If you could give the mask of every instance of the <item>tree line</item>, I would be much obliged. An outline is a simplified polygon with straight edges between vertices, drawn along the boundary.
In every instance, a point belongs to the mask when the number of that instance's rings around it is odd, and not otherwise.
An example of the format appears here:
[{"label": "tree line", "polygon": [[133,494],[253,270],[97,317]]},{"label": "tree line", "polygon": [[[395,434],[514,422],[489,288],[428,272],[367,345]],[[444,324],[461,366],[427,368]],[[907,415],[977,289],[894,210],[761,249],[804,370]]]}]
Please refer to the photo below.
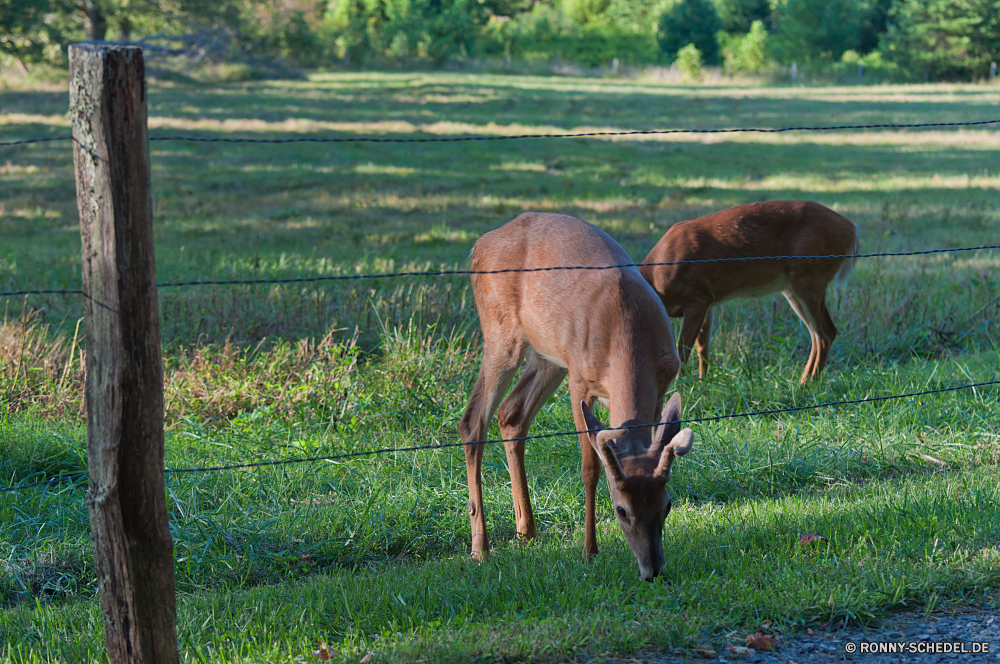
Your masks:
[{"label": "tree line", "polygon": [[207,29],[225,30],[231,38],[231,51],[280,59],[299,66],[378,66],[414,60],[440,65],[448,60],[469,58],[546,59],[587,66],[605,66],[616,60],[628,65],[674,65],[695,76],[703,66],[717,66],[730,73],[752,74],[792,64],[817,71],[849,70],[856,67],[879,73],[883,80],[976,80],[988,77],[991,64],[1000,57],[1000,0],[212,0],[0,0],[0,53],[21,63],[65,61],[65,44],[87,38],[128,40],[153,34],[178,34]]}]

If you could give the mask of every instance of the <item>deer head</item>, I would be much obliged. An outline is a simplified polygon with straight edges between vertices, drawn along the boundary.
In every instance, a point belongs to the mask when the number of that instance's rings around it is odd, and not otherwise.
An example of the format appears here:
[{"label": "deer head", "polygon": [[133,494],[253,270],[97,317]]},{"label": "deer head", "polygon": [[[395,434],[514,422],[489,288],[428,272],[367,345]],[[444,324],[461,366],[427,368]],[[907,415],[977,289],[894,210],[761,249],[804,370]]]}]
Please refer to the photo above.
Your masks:
[{"label": "deer head", "polygon": [[682,405],[680,395],[675,393],[663,409],[659,424],[654,427],[651,444],[646,448],[634,445],[619,445],[617,440],[630,433],[629,429],[605,429],[584,401],[580,404],[589,431],[590,443],[601,459],[605,469],[611,498],[619,525],[639,565],[641,578],[649,582],[661,573],[663,564],[662,533],[665,519],[671,508],[671,499],[666,489],[673,460],[689,452],[693,444],[693,431],[688,428],[681,430],[680,425]]}]

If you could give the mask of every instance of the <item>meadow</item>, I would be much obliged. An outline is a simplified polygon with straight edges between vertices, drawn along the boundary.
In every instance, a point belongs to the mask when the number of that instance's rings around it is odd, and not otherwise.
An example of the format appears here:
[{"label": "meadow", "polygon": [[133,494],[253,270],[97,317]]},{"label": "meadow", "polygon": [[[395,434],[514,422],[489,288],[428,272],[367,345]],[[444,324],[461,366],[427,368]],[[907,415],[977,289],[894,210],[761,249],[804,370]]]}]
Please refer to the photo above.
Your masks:
[{"label": "meadow", "polygon": [[[556,437],[528,442],[527,465],[540,540],[517,544],[503,447],[488,447],[483,469],[493,557],[482,565],[470,561],[464,458],[460,448],[166,477],[178,586],[178,632],[183,661],[225,662],[311,661],[321,640],[347,661],[549,661],[670,651],[703,656],[764,626],[783,633],[839,624],[876,624],[900,609],[949,610],[995,595],[1000,574],[1000,407],[995,387],[697,425],[695,449],[675,465],[670,488],[675,502],[664,532],[665,578],[644,584],[600,487],[597,560],[581,562],[583,498],[577,438]],[[979,128],[647,136],[421,144],[240,144],[151,142],[157,265],[159,282],[328,276],[397,270],[461,269],[476,238],[527,210],[564,212],[600,225],[639,262],[672,223],[755,200],[807,198],[830,206],[859,224],[862,252],[921,250],[995,244],[1000,240],[1000,130]],[[168,469],[329,455],[387,447],[452,443],[478,369],[481,340],[467,278],[458,276],[229,286],[162,286],[160,302],[165,381]],[[665,84],[658,81],[434,72],[314,73],[308,80],[209,85],[167,77],[150,80],[150,136],[442,136],[589,131],[971,121],[996,118],[1000,86],[962,85],[806,87]],[[822,381],[799,387],[810,337],[781,297],[730,302],[716,311],[712,372],[698,380],[693,361],[675,383],[690,418],[908,392],[992,380],[1000,376],[1000,252],[983,250],[858,260],[852,282],[829,297],[839,333]],[[0,494],[0,662],[103,661],[103,640],[81,473],[86,467],[80,302],[73,296],[0,297],[0,485],[68,477],[47,487]],[[80,249],[70,142],[0,147],[0,291],[78,288]],[[64,85],[28,80],[0,87],[0,141],[69,133]],[[537,417],[534,434],[570,430],[572,420],[565,385]],[[803,546],[798,535],[816,533],[828,539]]]}]

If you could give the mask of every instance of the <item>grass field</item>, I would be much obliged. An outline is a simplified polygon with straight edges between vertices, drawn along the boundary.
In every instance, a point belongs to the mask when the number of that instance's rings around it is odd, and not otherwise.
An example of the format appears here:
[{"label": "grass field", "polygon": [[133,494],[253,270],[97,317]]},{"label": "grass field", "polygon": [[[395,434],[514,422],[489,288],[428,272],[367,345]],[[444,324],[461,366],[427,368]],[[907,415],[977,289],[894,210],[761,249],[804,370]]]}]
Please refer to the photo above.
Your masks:
[{"label": "grass field", "polygon": [[[977,602],[1000,582],[1000,405],[995,388],[699,425],[695,450],[676,465],[671,484],[675,504],[664,533],[666,578],[643,584],[602,492],[598,502],[600,557],[581,563],[583,499],[577,439],[559,437],[529,442],[527,460],[540,540],[516,545],[504,450],[489,448],[484,466],[487,514],[496,555],[484,565],[470,563],[464,461],[460,448],[229,472],[167,475],[179,597],[179,637],[185,660],[221,662],[310,661],[320,640],[353,662],[372,652],[371,661],[550,661],[679,649],[697,656],[767,624],[786,633],[841,621],[875,623],[894,611]],[[158,141],[151,144],[158,281],[338,275],[397,269],[462,268],[475,238],[526,210],[564,211],[602,226],[639,261],[672,223],[748,201],[807,197],[833,207],[858,223],[863,251],[900,251],[994,244],[1000,240],[1000,131],[994,128],[663,136],[461,143],[233,145]],[[467,279],[446,277],[249,286],[162,287],[168,468],[316,456],[384,447],[456,442],[457,425],[478,370],[481,340]],[[646,81],[432,73],[315,74],[307,81],[210,86],[154,81],[150,87],[150,135],[278,137],[324,135],[414,136],[666,128],[936,122],[994,119],[1000,98],[997,86],[789,87],[668,86]],[[887,394],[996,379],[1000,373],[1000,254],[996,250],[860,260],[850,285],[830,297],[839,334],[822,382],[799,388],[809,336],[781,298],[728,303],[717,312],[713,372],[703,381],[686,372],[676,381],[688,418]],[[0,494],[0,662],[101,660],[102,635],[82,482]],[[82,394],[80,303],[71,296],[0,297],[0,485],[81,472],[87,466]],[[0,290],[78,287],[80,249],[69,142],[0,148]],[[0,141],[68,134],[65,91],[42,83],[0,90]],[[539,434],[573,428],[565,386],[541,413],[532,431]],[[797,535],[819,533],[829,540],[803,548]]]}]

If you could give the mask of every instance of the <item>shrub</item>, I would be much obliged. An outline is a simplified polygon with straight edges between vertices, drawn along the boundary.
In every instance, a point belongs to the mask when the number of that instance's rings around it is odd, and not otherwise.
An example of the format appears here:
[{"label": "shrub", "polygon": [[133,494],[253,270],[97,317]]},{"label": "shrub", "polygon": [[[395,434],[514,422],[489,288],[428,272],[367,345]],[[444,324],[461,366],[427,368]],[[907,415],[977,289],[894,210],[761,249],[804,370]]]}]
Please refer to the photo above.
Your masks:
[{"label": "shrub", "polygon": [[733,66],[735,70],[752,74],[759,73],[763,68],[766,62],[766,52],[768,35],[761,20],[755,20],[752,25],[750,31],[740,39],[733,55]]},{"label": "shrub", "polygon": [[700,78],[703,68],[701,53],[697,47],[692,43],[683,47],[678,51],[676,61],[678,68],[686,79],[691,80],[696,80]]}]

